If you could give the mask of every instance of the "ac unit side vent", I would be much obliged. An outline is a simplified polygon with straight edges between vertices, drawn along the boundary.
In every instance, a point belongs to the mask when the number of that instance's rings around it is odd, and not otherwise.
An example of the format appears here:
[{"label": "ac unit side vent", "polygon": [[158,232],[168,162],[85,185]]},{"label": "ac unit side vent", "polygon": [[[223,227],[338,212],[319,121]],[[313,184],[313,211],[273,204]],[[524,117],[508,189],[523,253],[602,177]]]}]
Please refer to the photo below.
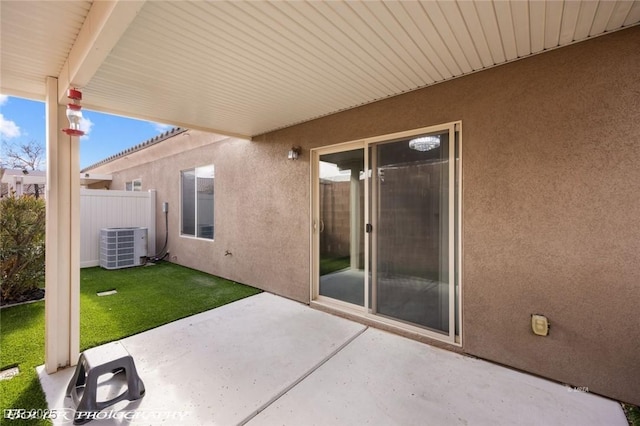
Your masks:
[{"label": "ac unit side vent", "polygon": [[100,230],[100,267],[107,269],[118,269],[143,265],[145,263],[147,255],[147,228],[137,228],[104,228]]}]

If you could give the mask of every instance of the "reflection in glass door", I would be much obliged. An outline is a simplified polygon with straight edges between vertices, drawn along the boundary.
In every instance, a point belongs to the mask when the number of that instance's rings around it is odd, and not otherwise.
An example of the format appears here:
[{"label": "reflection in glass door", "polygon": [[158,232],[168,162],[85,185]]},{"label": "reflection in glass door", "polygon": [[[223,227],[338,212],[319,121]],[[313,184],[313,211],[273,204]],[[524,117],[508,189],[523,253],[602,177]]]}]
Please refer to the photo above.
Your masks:
[{"label": "reflection in glass door", "polygon": [[319,234],[319,294],[344,302],[364,306],[364,232],[364,149],[358,149],[322,155],[319,156],[318,182],[319,210],[319,223],[317,227]]},{"label": "reflection in glass door", "polygon": [[448,335],[450,324],[450,292],[452,288],[450,281],[454,276],[454,202],[455,162],[449,139],[449,130],[421,135],[376,145],[373,149],[372,159],[375,169],[372,178],[375,243],[373,248],[374,264],[375,309],[377,314],[424,327]]}]

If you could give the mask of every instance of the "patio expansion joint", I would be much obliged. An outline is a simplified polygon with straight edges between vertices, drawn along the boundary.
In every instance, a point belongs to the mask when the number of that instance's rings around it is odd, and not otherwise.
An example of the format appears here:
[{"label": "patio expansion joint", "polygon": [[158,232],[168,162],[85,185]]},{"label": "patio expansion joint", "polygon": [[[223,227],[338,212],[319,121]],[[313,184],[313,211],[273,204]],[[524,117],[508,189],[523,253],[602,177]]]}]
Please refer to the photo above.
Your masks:
[{"label": "patio expansion joint", "polygon": [[364,328],[356,333],[323,359],[296,380],[279,392],[272,398],[237,424],[240,426],[244,425],[270,406],[284,395],[291,390],[321,367],[327,362],[349,345],[370,328],[366,325]]}]

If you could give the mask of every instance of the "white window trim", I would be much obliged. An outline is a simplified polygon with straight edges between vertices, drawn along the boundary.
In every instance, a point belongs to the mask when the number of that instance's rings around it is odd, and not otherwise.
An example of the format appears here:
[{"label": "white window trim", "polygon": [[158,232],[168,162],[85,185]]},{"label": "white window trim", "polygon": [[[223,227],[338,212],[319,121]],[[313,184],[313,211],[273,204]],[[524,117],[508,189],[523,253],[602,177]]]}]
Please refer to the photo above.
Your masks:
[{"label": "white window trim", "polygon": [[[216,166],[212,163],[204,165],[191,167],[185,169],[181,169],[178,177],[179,197],[179,237],[188,239],[211,242],[215,240],[216,231],[215,224],[215,191],[214,194],[213,206],[214,214],[214,238],[203,238],[197,236],[197,228],[196,230],[196,235],[184,234],[182,231],[183,205],[182,180],[182,174],[186,171],[194,171],[199,168],[210,167],[214,167]],[[197,182],[195,188],[196,193],[194,199],[194,204],[195,226],[197,227],[197,209],[198,205],[197,192]],[[214,173],[214,188],[215,186],[215,171]]]},{"label": "white window trim", "polygon": [[[138,192],[142,191],[142,178],[138,178],[130,181],[125,182],[124,185],[124,190],[130,192]],[[129,191],[127,188],[127,184],[131,184],[131,188]],[[136,183],[138,183],[139,184],[138,189],[136,189]]]}]

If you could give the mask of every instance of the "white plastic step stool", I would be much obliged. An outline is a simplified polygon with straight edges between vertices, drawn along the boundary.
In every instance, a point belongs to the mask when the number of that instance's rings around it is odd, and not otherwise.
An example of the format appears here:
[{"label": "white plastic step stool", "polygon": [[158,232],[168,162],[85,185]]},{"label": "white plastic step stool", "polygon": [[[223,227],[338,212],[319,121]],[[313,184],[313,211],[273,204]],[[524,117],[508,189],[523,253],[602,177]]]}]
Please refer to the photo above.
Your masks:
[{"label": "white plastic step stool", "polygon": [[[76,412],[74,418],[74,424],[79,425],[84,424],[94,419],[96,414],[102,410],[125,399],[131,401],[141,399],[145,393],[144,385],[137,372],[133,359],[121,343],[115,342],[87,350],[80,354],[75,372],[67,388],[66,396],[71,397],[76,407]],[[126,381],[126,390],[116,397],[106,401],[97,402],[98,378],[107,374],[119,375],[125,373]]]}]

